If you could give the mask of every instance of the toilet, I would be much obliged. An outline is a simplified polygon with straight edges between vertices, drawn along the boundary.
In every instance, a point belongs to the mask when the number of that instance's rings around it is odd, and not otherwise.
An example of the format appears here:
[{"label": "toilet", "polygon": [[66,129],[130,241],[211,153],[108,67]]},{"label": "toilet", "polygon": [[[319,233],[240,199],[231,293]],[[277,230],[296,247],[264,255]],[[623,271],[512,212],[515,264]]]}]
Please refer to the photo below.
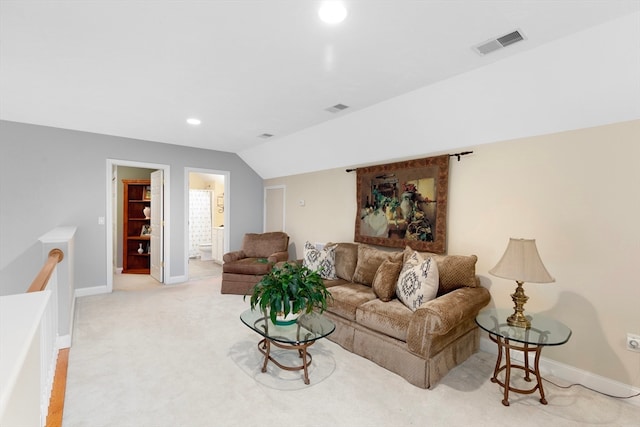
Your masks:
[{"label": "toilet", "polygon": [[211,260],[213,259],[212,254],[212,246],[211,242],[206,244],[200,244],[199,246],[200,260],[205,261]]}]

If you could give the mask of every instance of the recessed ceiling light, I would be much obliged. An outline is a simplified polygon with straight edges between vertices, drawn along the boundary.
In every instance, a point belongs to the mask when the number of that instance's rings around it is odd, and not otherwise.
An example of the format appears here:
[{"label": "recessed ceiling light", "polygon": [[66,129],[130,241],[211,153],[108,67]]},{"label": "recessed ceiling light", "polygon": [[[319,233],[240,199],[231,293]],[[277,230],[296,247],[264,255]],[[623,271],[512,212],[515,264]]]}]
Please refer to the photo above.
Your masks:
[{"label": "recessed ceiling light", "polygon": [[318,15],[323,22],[330,24],[336,24],[341,22],[345,19],[347,15],[347,11],[345,7],[341,1],[324,1],[321,5],[318,11]]},{"label": "recessed ceiling light", "polygon": [[188,124],[196,126],[201,124],[201,120],[196,118],[189,118],[186,120]]}]

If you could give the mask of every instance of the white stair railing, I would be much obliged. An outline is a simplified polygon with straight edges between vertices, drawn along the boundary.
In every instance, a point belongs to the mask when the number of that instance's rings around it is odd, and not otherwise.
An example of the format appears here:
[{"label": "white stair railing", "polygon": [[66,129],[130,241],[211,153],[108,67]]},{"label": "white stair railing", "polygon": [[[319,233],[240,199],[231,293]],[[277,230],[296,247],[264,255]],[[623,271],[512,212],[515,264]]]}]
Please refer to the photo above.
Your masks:
[{"label": "white stair railing", "polygon": [[0,296],[0,426],[45,426],[57,360],[58,350],[58,296],[57,263],[63,259],[62,251],[55,249],[50,252],[46,262],[26,294]]}]

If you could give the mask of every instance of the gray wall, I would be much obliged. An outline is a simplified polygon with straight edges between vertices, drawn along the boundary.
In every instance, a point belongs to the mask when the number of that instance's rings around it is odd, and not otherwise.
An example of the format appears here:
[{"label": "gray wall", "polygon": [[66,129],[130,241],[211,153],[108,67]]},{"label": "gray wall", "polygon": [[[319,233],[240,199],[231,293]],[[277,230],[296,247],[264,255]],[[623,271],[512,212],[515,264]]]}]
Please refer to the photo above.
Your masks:
[{"label": "gray wall", "polygon": [[244,232],[261,232],[263,213],[263,180],[243,161],[235,154],[125,138],[10,122],[0,120],[0,294],[24,292],[42,265],[42,248],[37,238],[59,225],[77,225],[76,241],[75,286],[80,288],[106,285],[106,225],[98,225],[98,217],[106,215],[106,160],[113,159],[170,165],[170,171],[170,220],[171,252],[170,267],[171,277],[184,275],[184,239],[185,167],[230,171],[230,250],[239,249]]}]

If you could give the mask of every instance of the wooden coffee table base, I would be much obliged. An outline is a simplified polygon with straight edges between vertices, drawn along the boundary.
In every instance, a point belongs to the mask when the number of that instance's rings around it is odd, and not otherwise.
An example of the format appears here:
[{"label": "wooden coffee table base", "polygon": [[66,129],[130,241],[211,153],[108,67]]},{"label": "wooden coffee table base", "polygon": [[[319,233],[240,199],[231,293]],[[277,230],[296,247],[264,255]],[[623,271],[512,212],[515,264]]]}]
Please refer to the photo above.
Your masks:
[{"label": "wooden coffee table base", "polygon": [[[311,346],[315,341],[294,344],[282,343],[265,338],[258,343],[258,348],[261,353],[265,355],[265,358],[262,369],[263,373],[267,371],[267,365],[270,359],[277,367],[286,370],[291,371],[304,370],[304,384],[310,384],[308,373],[308,367],[312,361],[312,356],[307,352],[307,348]],[[287,350],[297,350],[302,362],[301,366],[287,366],[280,363],[270,355],[271,344],[279,348]]]}]

